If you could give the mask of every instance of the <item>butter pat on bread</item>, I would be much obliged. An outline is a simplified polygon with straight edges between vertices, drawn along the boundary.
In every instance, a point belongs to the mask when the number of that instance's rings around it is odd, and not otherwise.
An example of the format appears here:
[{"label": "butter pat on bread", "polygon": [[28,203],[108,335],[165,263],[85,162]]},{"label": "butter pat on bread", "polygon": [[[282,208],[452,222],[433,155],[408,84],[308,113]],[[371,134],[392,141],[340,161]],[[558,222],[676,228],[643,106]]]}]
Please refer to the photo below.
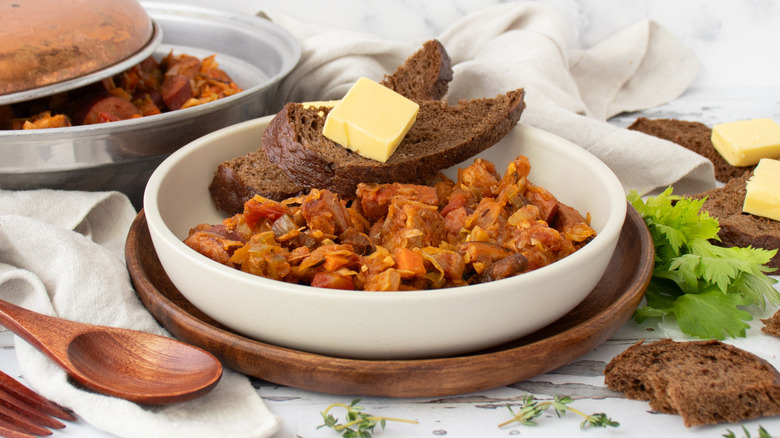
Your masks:
[{"label": "butter pat on bread", "polygon": [[364,157],[385,163],[396,149],[415,121],[419,110],[419,104],[367,78],[360,78],[341,101],[335,104],[327,116],[323,129],[324,136]]},{"label": "butter pat on bread", "polygon": [[712,143],[716,150],[733,166],[751,166],[757,164],[761,158],[780,158],[780,125],[768,118],[745,120],[713,125],[712,134]]},{"label": "butter pat on bread", "polygon": [[314,107],[326,107],[331,108],[335,106],[336,104],[340,102],[340,100],[329,100],[325,101],[315,101],[303,102],[302,104],[305,108]]},{"label": "butter pat on bread", "polygon": [[780,222],[780,161],[766,158],[760,160],[752,175],[746,185],[746,194],[743,208],[743,212],[760,216],[775,220]]},{"label": "butter pat on bread", "polygon": [[[214,203],[221,210],[231,215],[243,212],[245,202],[257,194],[278,201],[304,193],[310,188],[324,182],[310,179],[302,184],[295,182],[290,175],[301,170],[298,162],[288,168],[271,162],[264,146],[255,151],[226,161],[218,166],[209,188]],[[444,47],[436,40],[429,40],[390,75],[385,75],[380,84],[385,86],[402,95],[417,102],[441,100],[448,90],[448,85],[452,78],[451,60]],[[308,102],[308,105],[320,107],[320,111],[314,115],[324,119],[324,115],[337,101]],[[335,165],[341,160],[332,159],[327,163],[305,162],[306,169],[318,174],[316,164]],[[386,177],[400,180],[404,176],[390,172],[382,172]],[[380,165],[386,164],[352,154],[361,159]],[[407,175],[418,170],[405,164]],[[354,196],[356,187],[351,187],[349,193]],[[320,138],[322,125],[318,120],[317,124],[320,128]],[[343,152],[348,151],[339,145]]]}]

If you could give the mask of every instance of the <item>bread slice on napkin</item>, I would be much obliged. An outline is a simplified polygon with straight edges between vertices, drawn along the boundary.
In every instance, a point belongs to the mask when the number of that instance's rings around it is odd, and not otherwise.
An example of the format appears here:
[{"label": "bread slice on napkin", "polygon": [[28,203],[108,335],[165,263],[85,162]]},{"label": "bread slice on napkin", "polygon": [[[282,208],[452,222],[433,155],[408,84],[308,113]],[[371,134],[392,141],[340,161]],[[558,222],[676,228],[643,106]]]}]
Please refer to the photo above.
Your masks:
[{"label": "bread slice on napkin", "polygon": [[733,178],[741,176],[746,172],[750,171],[756,166],[744,167],[736,167],[728,163],[714,147],[711,141],[712,132],[711,128],[699,122],[670,119],[650,119],[639,116],[627,129],[640,132],[675,143],[701,155],[708,159],[713,163],[716,180],[725,183]]},{"label": "bread slice on napkin", "polygon": [[[244,203],[257,194],[277,201],[304,193],[309,187],[292,181],[274,164],[269,161],[265,151],[262,147],[255,152],[221,163],[216,170],[209,189],[212,198],[218,208],[230,214],[242,213]],[[442,44],[436,40],[431,40],[424,43],[422,47],[408,58],[390,75],[386,75],[380,83],[406,97],[417,102],[425,100],[441,100],[447,92],[449,83],[452,79],[451,59]]]},{"label": "bread slice on napkin", "polygon": [[329,108],[310,108],[298,103],[288,103],[269,124],[263,136],[263,146],[270,161],[283,169],[291,180],[300,185],[330,190],[346,199],[354,198],[358,183],[390,183],[395,182],[423,184],[440,171],[470,158],[501,140],[517,123],[524,108],[524,89],[518,89],[495,97],[459,101],[455,106],[445,102],[432,100],[419,102],[420,106],[416,120],[391,157],[383,163],[360,156],[323,136],[322,132]]},{"label": "bread slice on napkin", "polygon": [[716,340],[677,342],[667,339],[647,344],[640,341],[610,361],[604,371],[606,384],[610,389],[621,392],[631,399],[648,400],[653,410],[668,414],[680,414],[686,427],[727,422],[735,423],[759,417],[780,415],[780,375],[774,367],[766,361],[748,352]]},{"label": "bread slice on napkin", "polygon": [[[742,213],[746,192],[746,184],[755,166],[743,167],[735,167],[728,163],[714,147],[711,141],[712,129],[701,123],[674,119],[651,119],[639,117],[627,129],[637,131],[676,143],[709,159],[713,163],[717,180],[726,183],[725,186],[690,196],[699,199],[708,196],[702,209],[718,219],[721,228],[719,234],[721,241],[717,244],[726,247],[745,247],[749,246],[771,250],[780,248],[780,222],[758,216]],[[780,274],[780,250],[767,265],[775,269],[771,274]]]}]

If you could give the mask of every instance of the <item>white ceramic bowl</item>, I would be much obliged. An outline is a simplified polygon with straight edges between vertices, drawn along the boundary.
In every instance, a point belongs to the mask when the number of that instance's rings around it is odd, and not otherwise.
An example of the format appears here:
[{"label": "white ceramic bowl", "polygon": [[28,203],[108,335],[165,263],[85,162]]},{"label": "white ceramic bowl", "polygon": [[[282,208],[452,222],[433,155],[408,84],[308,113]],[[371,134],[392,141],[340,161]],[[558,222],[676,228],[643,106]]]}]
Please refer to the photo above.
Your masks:
[{"label": "white ceramic bowl", "polygon": [[[218,163],[259,148],[262,133],[270,120],[270,116],[237,124],[197,139],[174,153],[159,166],[150,179],[144,195],[144,209],[153,243],[162,265],[172,282],[190,302],[217,321],[246,336],[275,345],[332,356],[373,359],[394,359],[440,357],[470,352],[501,344],[538,330],[569,312],[585,298],[602,276],[614,251],[626,214],[625,194],[618,179],[605,164],[583,149],[563,139],[535,128],[519,125],[505,138],[480,156],[493,162],[502,175],[508,162],[519,154],[528,155],[532,168],[529,180],[551,191],[560,200],[593,217],[591,224],[598,234],[588,245],[570,256],[541,269],[499,281],[449,289],[406,292],[376,292],[333,290],[291,284],[263,278],[226,267],[197,253],[182,242],[191,227],[201,223],[219,223],[226,216],[215,209],[207,188]],[[447,170],[454,178],[456,169]]]}]

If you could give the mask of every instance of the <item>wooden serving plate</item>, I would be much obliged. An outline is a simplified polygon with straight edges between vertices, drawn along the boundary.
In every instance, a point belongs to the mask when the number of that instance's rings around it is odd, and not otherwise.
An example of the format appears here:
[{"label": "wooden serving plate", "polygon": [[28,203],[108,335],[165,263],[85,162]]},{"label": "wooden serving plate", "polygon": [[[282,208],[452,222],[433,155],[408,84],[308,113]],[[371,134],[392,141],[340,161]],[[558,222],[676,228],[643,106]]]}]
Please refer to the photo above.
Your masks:
[{"label": "wooden serving plate", "polygon": [[564,317],[535,333],[491,349],[460,356],[429,359],[401,360],[359,360],[321,355],[281,347],[253,340],[231,331],[205,315],[184,298],[171,282],[159,262],[151,240],[143,211],[135,219],[127,238],[126,257],[129,273],[142,302],[158,321],[177,338],[210,351],[228,367],[245,374],[278,384],[329,394],[395,397],[433,397],[471,392],[508,385],[542,374],[571,362],[602,343],[628,320],[639,304],[652,275],[654,259],[654,249],[649,231],[639,214],[629,205],[625,223],[614,255],[604,276],[585,300]]}]

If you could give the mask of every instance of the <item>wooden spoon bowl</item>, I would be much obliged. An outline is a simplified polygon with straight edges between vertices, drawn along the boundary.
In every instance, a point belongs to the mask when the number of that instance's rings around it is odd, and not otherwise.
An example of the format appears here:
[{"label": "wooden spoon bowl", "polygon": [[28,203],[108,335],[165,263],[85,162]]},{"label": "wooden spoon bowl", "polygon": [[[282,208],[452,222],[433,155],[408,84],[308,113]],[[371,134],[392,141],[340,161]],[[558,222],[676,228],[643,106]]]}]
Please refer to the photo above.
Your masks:
[{"label": "wooden spoon bowl", "polygon": [[85,387],[100,393],[125,399],[142,404],[159,405],[191,400],[207,393],[218,383],[222,374],[222,366],[218,359],[204,350],[171,338],[127,329],[86,324],[40,314],[0,300],[0,323],[55,361],[72,379]]}]

